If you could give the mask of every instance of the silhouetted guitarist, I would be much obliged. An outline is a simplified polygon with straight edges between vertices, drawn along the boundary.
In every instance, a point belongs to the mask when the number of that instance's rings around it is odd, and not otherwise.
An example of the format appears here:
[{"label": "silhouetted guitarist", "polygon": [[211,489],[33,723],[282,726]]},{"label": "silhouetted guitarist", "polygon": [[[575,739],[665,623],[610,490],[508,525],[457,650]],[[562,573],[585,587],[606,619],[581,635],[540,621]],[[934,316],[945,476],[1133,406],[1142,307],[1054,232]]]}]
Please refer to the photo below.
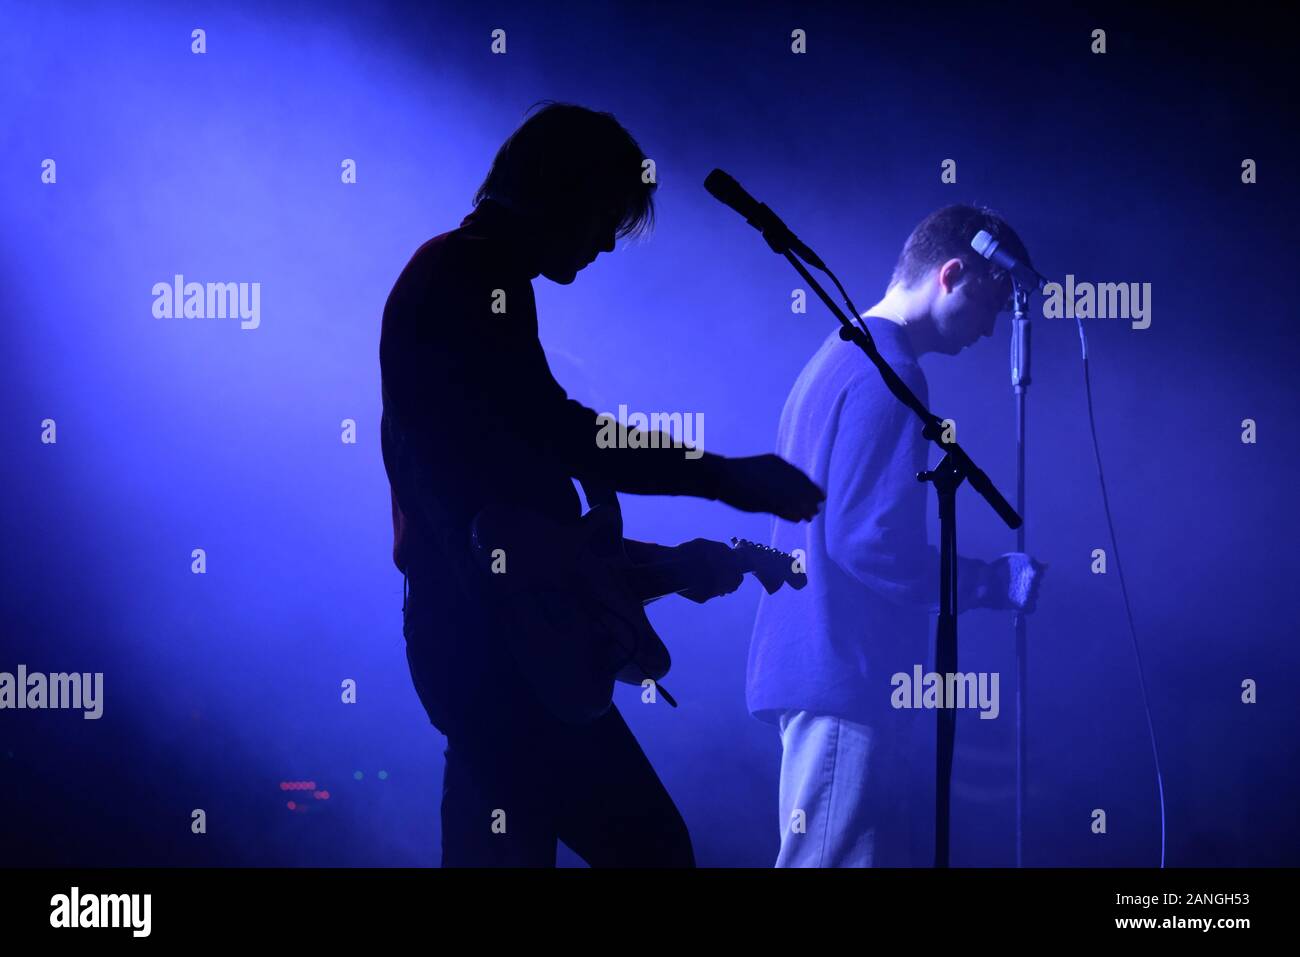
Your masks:
[{"label": "silhouetted guitarist", "polygon": [[[385,306],[380,348],[383,389],[382,452],[392,491],[395,563],[407,579],[404,626],[411,676],[432,723],[448,737],[442,813],[443,865],[554,865],[558,838],[593,866],[694,864],[690,839],[680,814],[615,707],[584,725],[560,722],[542,706],[508,651],[481,572],[467,558],[468,528],[481,508],[505,503],[571,524],[582,512],[572,478],[624,492],[697,496],[792,520],[807,520],[817,513],[823,494],[804,474],[773,454],[731,460],[711,453],[688,459],[668,438],[598,447],[596,412],[568,398],[552,376],[540,345],[531,280],[539,274],[565,285],[621,236],[643,231],[653,222],[652,185],[642,182],[643,152],[611,115],[553,103],[534,113],[502,146],[461,227],[425,242],[402,272]],[[628,541],[625,550],[634,563],[674,556],[691,568],[690,598],[699,602],[736,589],[742,577],[730,548],[698,539],[674,549]]]}]

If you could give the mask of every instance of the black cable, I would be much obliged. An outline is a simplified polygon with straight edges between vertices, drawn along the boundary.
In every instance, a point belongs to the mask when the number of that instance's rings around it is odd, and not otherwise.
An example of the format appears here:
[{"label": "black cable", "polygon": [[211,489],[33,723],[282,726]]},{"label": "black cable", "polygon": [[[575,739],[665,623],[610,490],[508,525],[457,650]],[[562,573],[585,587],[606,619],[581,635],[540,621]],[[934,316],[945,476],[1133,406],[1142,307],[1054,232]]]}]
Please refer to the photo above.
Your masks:
[{"label": "black cable", "polygon": [[1103,471],[1093,407],[1086,340],[1081,319],[1076,318],[1081,343],[1082,365],[1089,422],[1104,510],[1130,632],[1155,767],[1160,806],[1161,831],[1160,852],[1160,867],[1164,868],[1166,864],[1166,812],[1163,779],[1141,655],[1126,582],[1123,572]]},{"label": "black cable", "polygon": [[847,292],[835,274],[827,267],[823,267],[822,270],[832,281],[838,290],[847,306],[855,324],[865,333],[866,331],[860,312],[852,302]]}]

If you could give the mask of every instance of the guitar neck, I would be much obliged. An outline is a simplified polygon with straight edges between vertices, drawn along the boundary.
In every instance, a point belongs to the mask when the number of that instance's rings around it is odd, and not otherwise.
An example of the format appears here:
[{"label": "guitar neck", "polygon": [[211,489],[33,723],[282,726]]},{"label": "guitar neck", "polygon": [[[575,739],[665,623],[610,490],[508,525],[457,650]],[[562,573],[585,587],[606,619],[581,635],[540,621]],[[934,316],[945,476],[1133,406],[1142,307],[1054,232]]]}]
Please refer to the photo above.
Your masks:
[{"label": "guitar neck", "polygon": [[[692,585],[688,578],[689,564],[686,560],[665,560],[638,565],[634,565],[627,569],[627,578],[635,595],[643,604],[662,597],[689,589]],[[738,555],[743,571],[750,574],[754,569],[747,556],[742,554]]]}]

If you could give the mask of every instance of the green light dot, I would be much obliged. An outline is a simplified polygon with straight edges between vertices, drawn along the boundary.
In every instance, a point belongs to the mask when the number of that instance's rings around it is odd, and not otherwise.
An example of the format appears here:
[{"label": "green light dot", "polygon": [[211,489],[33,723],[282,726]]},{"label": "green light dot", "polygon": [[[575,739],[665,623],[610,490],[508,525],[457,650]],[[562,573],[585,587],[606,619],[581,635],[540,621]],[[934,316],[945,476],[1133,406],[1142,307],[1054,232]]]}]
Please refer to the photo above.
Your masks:
[{"label": "green light dot", "polygon": [[377,773],[380,780],[387,780],[389,774],[384,770],[382,770]]},{"label": "green light dot", "polygon": [[359,781],[363,779],[364,775],[362,771],[358,770],[353,774],[354,779]]}]

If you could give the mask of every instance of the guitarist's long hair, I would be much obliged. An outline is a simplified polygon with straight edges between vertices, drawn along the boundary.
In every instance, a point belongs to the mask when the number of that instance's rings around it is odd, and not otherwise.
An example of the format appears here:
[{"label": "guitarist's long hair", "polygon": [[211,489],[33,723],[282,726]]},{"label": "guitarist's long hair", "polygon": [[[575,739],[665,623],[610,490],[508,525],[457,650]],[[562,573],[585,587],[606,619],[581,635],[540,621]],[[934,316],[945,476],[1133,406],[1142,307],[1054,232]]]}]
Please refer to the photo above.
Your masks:
[{"label": "guitarist's long hair", "polygon": [[536,111],[500,146],[488,175],[475,195],[475,205],[488,198],[503,202],[522,212],[553,221],[579,221],[590,215],[616,215],[616,235],[623,237],[646,235],[653,227],[655,182],[645,182],[645,154],[631,134],[611,114],[568,103],[544,101],[531,108]]}]

